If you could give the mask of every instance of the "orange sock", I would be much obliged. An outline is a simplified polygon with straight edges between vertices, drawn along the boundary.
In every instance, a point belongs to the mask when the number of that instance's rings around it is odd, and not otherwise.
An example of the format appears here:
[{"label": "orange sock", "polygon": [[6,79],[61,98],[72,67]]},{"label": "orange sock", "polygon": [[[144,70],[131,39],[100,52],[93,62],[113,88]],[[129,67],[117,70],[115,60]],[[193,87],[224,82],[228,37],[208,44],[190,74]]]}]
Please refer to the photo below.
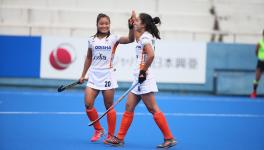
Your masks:
[{"label": "orange sock", "polygon": [[108,128],[108,135],[112,135],[113,136],[115,132],[116,122],[116,111],[114,109],[110,110],[107,114],[107,118]]},{"label": "orange sock", "polygon": [[165,117],[163,113],[161,112],[156,112],[153,116],[156,123],[162,132],[165,139],[172,139],[173,137],[173,136],[169,128]]},{"label": "orange sock", "polygon": [[[98,114],[95,108],[91,108],[93,109],[86,109],[86,111],[87,115],[91,122],[92,121],[93,121],[97,119],[98,118]],[[101,130],[102,128],[99,121],[95,122],[97,123],[93,123],[95,124],[93,125],[96,131],[97,130]]]},{"label": "orange sock", "polygon": [[129,112],[125,111],[122,118],[121,124],[117,137],[121,140],[123,140],[133,120],[134,112]]}]

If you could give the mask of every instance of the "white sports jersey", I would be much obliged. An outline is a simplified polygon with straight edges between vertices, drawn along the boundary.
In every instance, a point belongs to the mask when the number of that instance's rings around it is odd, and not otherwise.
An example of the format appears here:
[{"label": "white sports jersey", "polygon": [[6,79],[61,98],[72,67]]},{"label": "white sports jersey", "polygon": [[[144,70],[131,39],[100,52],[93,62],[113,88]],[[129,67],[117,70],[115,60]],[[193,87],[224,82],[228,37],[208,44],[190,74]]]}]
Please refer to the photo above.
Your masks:
[{"label": "white sports jersey", "polygon": [[[144,67],[147,56],[144,52],[143,49],[146,44],[151,44],[153,51],[155,48],[155,38],[148,32],[144,32],[141,36],[137,42],[136,47],[136,65],[133,72],[134,77],[134,81],[133,84],[135,84],[138,82],[138,78],[139,72]],[[151,65],[146,72],[147,76],[147,79],[139,86],[141,87],[137,87],[132,90],[132,93],[139,95],[151,92],[157,92],[158,90],[156,83],[156,81],[153,75],[151,69]]]},{"label": "white sports jersey", "polygon": [[91,37],[88,41],[88,48],[91,48],[92,50],[92,63],[90,67],[90,68],[95,69],[106,69],[114,67],[112,65],[116,48],[117,46],[117,42],[119,39],[119,37],[115,35],[110,35],[109,37],[105,37],[101,39],[100,39],[97,37]]},{"label": "white sports jersey", "polygon": [[92,48],[92,62],[88,72],[88,79],[87,86],[98,90],[106,90],[116,88],[118,87],[116,78],[115,78],[113,66],[113,61],[115,53],[116,48],[118,44],[117,42],[119,39],[118,37],[114,35],[109,35],[111,36],[100,39],[96,37],[91,37],[88,41],[88,48]]},{"label": "white sports jersey", "polygon": [[[147,59],[147,55],[144,53],[143,49],[146,44],[151,44],[153,51],[155,48],[154,43],[155,45],[155,40],[153,36],[148,32],[144,32],[141,36],[137,42],[136,47],[136,65],[134,69],[134,72],[135,76],[138,76],[140,70],[144,67],[146,59]],[[152,71],[151,70],[151,65],[148,69],[148,72]]]}]

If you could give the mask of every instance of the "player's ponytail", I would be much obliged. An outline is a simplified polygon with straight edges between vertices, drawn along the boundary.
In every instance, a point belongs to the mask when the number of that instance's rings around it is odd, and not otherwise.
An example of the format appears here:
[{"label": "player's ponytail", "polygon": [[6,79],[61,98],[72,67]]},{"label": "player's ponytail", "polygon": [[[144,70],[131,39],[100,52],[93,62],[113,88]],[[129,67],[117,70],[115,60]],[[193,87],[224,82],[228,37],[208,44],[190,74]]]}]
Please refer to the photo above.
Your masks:
[{"label": "player's ponytail", "polygon": [[159,17],[155,17],[152,19],[155,24],[160,24],[161,22]]},{"label": "player's ponytail", "polygon": [[156,25],[157,24],[161,24],[161,21],[159,17],[156,17],[152,18],[149,14],[143,13],[142,12],[139,16],[141,20],[142,24],[146,25],[145,26],[145,30],[152,34],[152,35],[158,39],[160,39],[160,34],[158,29]]},{"label": "player's ponytail", "polygon": [[[108,22],[111,23],[110,18],[109,16],[103,13],[99,13],[97,16],[96,22],[97,30],[96,34],[93,36],[96,37],[99,33],[100,35],[100,31],[98,29],[98,23],[100,20],[100,19],[105,17],[106,18],[110,21]],[[107,32],[107,37],[111,36],[110,35],[110,29],[108,33]]]}]

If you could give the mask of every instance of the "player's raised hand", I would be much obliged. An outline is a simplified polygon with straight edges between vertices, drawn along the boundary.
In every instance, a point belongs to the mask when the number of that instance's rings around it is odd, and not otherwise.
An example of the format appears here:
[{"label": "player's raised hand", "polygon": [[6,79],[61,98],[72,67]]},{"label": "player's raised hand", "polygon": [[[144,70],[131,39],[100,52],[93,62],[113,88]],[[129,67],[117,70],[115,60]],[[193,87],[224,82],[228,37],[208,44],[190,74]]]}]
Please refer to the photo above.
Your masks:
[{"label": "player's raised hand", "polygon": [[133,29],[133,26],[136,18],[136,14],[134,10],[133,9],[132,14],[128,21],[128,25],[129,29]]}]

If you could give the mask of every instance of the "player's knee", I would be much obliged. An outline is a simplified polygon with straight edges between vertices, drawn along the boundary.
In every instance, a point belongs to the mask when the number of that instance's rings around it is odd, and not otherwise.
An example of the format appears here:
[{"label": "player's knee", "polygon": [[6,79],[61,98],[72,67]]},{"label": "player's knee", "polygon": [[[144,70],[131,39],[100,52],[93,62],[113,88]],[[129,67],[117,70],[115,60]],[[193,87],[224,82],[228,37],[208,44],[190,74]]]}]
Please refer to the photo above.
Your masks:
[{"label": "player's knee", "polygon": [[156,106],[152,106],[154,107],[147,107],[148,111],[152,114],[156,114],[155,113],[160,111],[158,107]]},{"label": "player's knee", "polygon": [[150,113],[153,114],[157,111],[153,108],[147,108]]},{"label": "player's knee", "polygon": [[85,106],[86,109],[92,109],[93,108],[93,104],[91,103],[86,103]]},{"label": "player's knee", "polygon": [[108,109],[113,105],[113,102],[105,102],[105,108]]},{"label": "player's knee", "polygon": [[126,103],[126,111],[133,112],[134,111],[134,107],[130,104]]}]

